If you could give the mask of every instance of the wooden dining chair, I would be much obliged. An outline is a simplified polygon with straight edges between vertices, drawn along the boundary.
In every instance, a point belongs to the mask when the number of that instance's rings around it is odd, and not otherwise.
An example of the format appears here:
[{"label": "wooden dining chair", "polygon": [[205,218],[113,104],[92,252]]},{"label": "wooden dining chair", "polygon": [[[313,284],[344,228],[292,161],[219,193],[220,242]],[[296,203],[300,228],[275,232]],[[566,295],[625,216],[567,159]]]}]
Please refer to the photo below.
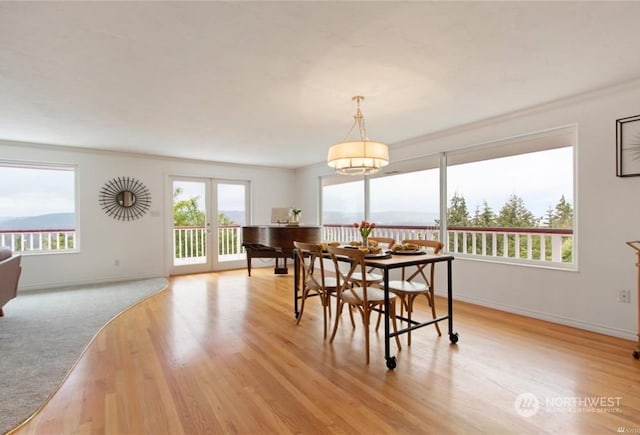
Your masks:
[{"label": "wooden dining chair", "polygon": [[[383,290],[377,287],[373,287],[368,281],[362,281],[360,286],[352,285],[352,276],[357,270],[364,276],[366,267],[364,253],[356,249],[333,247],[328,247],[338,278],[339,283],[336,293],[336,309],[335,320],[330,342],[334,340],[340,320],[344,305],[346,304],[360,313],[364,328],[365,341],[366,363],[369,364],[370,356],[369,348],[370,340],[370,322],[371,314],[374,309],[384,311],[385,298]],[[393,331],[397,331],[395,312],[395,294],[389,294],[389,315],[392,321]],[[348,271],[340,267],[340,263],[346,264],[338,258],[347,259]],[[400,340],[396,335],[397,349],[401,349]]]},{"label": "wooden dining chair", "polygon": [[370,237],[367,239],[377,242],[379,245],[382,244],[387,246],[382,246],[383,250],[390,250],[395,243],[395,239],[394,238],[386,237]]},{"label": "wooden dining chair", "polygon": [[295,324],[299,324],[302,318],[307,298],[313,296],[317,296],[320,298],[323,310],[324,334],[326,340],[327,334],[328,319],[330,316],[330,295],[336,291],[337,285],[337,279],[333,277],[329,277],[325,276],[325,272],[321,247],[314,243],[307,243],[295,241],[293,242],[300,267],[302,287],[301,296],[301,307]]},{"label": "wooden dining chair", "polygon": [[[366,280],[369,284],[376,283],[381,283],[383,280],[383,275],[374,272],[374,268],[370,268],[365,272]],[[383,244],[387,246],[382,248],[384,250],[390,250],[395,243],[395,239],[386,237],[369,237],[369,240],[375,241],[379,244]],[[362,277],[363,275],[359,272],[355,272],[351,280],[357,283],[362,281]]]},{"label": "wooden dining chair", "polygon": [[[433,319],[436,319],[436,313],[434,295],[434,288],[435,270],[434,263],[402,268],[401,276],[401,280],[394,280],[389,282],[389,291],[397,295],[401,303],[401,317],[403,308],[407,310],[407,317],[410,327],[414,302],[419,295],[425,296],[431,309]],[[443,243],[435,240],[404,240],[402,244],[414,244],[426,249],[428,253],[439,254],[443,247]],[[436,330],[440,337],[441,333],[438,323],[434,323]],[[411,330],[408,333],[408,345],[411,345]],[[415,279],[421,277],[421,281]],[[379,318],[378,323],[377,328],[379,325]]]}]

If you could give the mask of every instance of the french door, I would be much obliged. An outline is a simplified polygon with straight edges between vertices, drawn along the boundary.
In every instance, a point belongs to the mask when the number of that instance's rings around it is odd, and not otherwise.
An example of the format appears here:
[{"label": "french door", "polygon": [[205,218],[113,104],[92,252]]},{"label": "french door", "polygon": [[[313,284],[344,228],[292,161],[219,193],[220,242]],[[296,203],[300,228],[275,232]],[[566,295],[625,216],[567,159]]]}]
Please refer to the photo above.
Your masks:
[{"label": "french door", "polygon": [[246,225],[249,214],[249,181],[242,181],[187,177],[170,177],[173,217],[170,236],[171,260],[170,275],[206,272],[243,267],[246,259],[242,249],[242,241],[241,226]]}]

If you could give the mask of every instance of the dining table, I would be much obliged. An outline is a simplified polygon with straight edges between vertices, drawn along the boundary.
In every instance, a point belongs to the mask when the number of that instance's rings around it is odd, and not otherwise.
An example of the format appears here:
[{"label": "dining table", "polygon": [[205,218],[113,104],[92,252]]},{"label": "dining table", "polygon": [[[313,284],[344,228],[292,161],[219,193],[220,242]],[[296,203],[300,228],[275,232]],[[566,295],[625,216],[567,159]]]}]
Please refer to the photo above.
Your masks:
[{"label": "dining table", "polygon": [[[365,256],[365,266],[382,270],[383,275],[384,305],[384,336],[385,360],[387,368],[391,370],[395,369],[397,365],[397,356],[391,355],[390,342],[393,337],[446,320],[448,324],[448,335],[451,343],[456,344],[459,339],[458,333],[454,332],[453,319],[453,299],[452,266],[454,256],[447,254],[433,254],[418,252],[407,254],[394,253],[391,251],[382,255],[375,255]],[[446,262],[447,278],[447,313],[448,314],[424,321],[418,321],[413,318],[406,328],[399,329],[395,332],[390,331],[389,305],[390,289],[389,291],[390,271],[405,267],[426,265],[427,264]],[[298,309],[300,280],[298,260],[295,255],[294,264],[294,315],[297,319],[299,314]],[[350,262],[349,258],[338,257],[339,261]],[[409,320],[401,317],[401,320]]]}]

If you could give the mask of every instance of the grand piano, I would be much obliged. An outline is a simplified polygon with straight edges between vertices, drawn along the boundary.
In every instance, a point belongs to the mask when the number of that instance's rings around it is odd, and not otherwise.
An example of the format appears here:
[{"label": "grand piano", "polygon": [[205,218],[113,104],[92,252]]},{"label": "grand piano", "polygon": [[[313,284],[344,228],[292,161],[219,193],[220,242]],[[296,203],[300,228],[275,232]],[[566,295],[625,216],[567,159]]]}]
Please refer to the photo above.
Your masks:
[{"label": "grand piano", "polygon": [[[246,251],[248,275],[251,276],[252,258],[274,258],[276,261],[274,272],[276,274],[288,274],[287,259],[292,258],[294,249],[293,242],[298,241],[310,243],[319,242],[322,240],[322,228],[319,226],[297,225],[259,225],[255,226],[242,226],[243,245]],[[279,266],[282,260],[283,266]]]}]

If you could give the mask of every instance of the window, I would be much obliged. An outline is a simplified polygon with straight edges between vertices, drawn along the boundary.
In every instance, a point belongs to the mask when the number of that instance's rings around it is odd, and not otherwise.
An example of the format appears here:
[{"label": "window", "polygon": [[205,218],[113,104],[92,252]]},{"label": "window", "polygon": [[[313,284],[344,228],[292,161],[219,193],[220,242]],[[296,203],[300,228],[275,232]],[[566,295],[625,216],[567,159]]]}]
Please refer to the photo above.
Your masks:
[{"label": "window", "polygon": [[55,252],[75,250],[78,246],[76,230],[75,197],[75,168],[67,166],[49,166],[27,165],[3,162],[0,166],[0,245],[22,253],[33,252]]},{"label": "window", "polygon": [[365,205],[364,194],[364,179],[359,179],[355,181],[351,178],[347,178],[346,182],[343,176],[341,182],[337,181],[332,177],[323,178],[322,197],[322,223],[325,225],[350,225],[363,219],[365,215],[364,210]]},{"label": "window", "polygon": [[[418,238],[425,237],[430,239],[437,238],[438,230],[436,224],[439,219],[439,168],[431,169],[378,177],[370,179],[370,220],[380,227],[383,233],[387,227],[410,227],[415,231],[409,235],[405,234],[404,238]],[[395,232],[391,230],[383,235],[396,238]]]},{"label": "window", "polygon": [[352,223],[362,221],[365,216],[365,186],[363,178],[355,178],[347,176],[330,176],[322,178],[321,205],[321,220],[324,227],[324,233],[323,238],[327,240],[343,241],[354,240]]},{"label": "window", "polygon": [[367,218],[381,227],[375,234],[400,240],[410,238],[442,239],[447,251],[462,257],[523,264],[545,265],[563,268],[575,268],[576,262],[574,198],[574,152],[577,134],[575,125],[453,151],[437,156],[427,156],[403,162],[392,162],[385,173],[350,182],[348,177],[330,176],[322,180],[322,214],[326,240],[348,241],[353,235],[347,228],[354,222]]},{"label": "window", "polygon": [[573,263],[574,196],[573,151],[574,134],[572,129],[555,134],[527,137],[505,143],[499,143],[449,154],[447,170],[447,251],[458,254],[531,262],[548,262],[567,265]]}]

